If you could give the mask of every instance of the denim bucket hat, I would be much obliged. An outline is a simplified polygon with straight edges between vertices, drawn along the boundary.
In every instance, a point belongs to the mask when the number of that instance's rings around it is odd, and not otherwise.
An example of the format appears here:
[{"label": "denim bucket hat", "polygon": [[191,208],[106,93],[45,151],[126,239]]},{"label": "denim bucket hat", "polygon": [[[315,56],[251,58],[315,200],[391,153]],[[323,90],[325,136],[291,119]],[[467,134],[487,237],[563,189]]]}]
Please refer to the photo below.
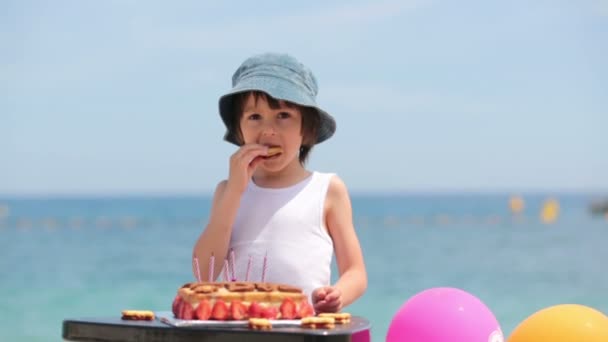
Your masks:
[{"label": "denim bucket hat", "polygon": [[310,70],[292,56],[285,54],[267,53],[253,56],[244,61],[232,76],[232,90],[219,98],[219,108],[221,117],[227,129],[224,140],[238,145],[234,131],[237,127],[231,127],[233,123],[232,117],[235,113],[233,111],[233,95],[250,91],[261,91],[278,100],[283,100],[303,106],[314,108],[319,113],[320,121],[320,126],[318,126],[316,143],[320,143],[330,138],[336,130],[336,122],[332,116],[317,106],[316,101],[316,96],[318,92],[318,87],[316,79]]}]

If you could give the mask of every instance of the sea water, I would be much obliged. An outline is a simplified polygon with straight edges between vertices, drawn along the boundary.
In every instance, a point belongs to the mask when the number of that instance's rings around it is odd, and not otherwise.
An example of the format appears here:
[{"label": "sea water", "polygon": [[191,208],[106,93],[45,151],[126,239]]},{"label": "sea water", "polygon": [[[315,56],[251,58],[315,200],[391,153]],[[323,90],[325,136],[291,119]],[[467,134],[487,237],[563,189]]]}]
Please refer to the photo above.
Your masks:
[{"label": "sea water", "polygon": [[[580,303],[608,313],[608,274],[605,264],[608,259],[608,219],[591,215],[587,207],[594,195],[582,194],[551,194],[559,203],[559,215],[553,223],[543,223],[539,218],[540,209],[548,194],[524,194],[525,208],[521,215],[515,216],[509,211],[509,194],[462,194],[356,194],[352,196],[355,225],[362,247],[369,277],[368,289],[364,296],[344,310],[371,320],[373,341],[382,341],[394,314],[408,298],[428,288],[446,286],[461,288],[482,300],[496,316],[506,336],[529,315],[545,307],[563,303]],[[169,310],[177,287],[193,279],[191,272],[191,248],[206,223],[211,200],[209,196],[178,197],[59,198],[0,198],[0,341],[61,341],[62,320],[67,318],[117,316],[123,308]]]}]

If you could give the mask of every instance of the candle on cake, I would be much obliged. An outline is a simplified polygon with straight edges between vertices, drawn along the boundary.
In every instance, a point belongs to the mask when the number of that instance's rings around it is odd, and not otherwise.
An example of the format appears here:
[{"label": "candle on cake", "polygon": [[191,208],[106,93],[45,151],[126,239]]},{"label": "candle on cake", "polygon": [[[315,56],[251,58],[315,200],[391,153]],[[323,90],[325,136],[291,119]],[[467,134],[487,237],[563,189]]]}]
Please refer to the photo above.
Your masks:
[{"label": "candle on cake", "polygon": [[245,281],[249,281],[250,270],[251,268],[252,261],[252,257],[250,254],[249,256],[246,270]]},{"label": "candle on cake", "polygon": [[267,251],[266,253],[263,260],[262,274],[261,281],[264,282],[265,282],[265,280],[267,269]]},{"label": "candle on cake", "polygon": [[226,282],[228,281],[229,275],[229,267],[228,260],[224,259],[223,277],[223,281]]},{"label": "candle on cake", "polygon": [[231,247],[230,254],[230,261],[231,275],[231,279],[229,279],[233,282],[237,282],[236,275],[235,254],[234,250]]},{"label": "candle on cake", "polygon": [[211,256],[209,262],[209,271],[208,280],[209,282],[213,282],[214,280],[214,270],[215,258],[213,253],[211,253]]},{"label": "candle on cake", "polygon": [[197,280],[198,282],[202,282],[202,280],[200,272],[199,262],[197,257],[195,255],[193,259],[193,260],[196,271]]}]

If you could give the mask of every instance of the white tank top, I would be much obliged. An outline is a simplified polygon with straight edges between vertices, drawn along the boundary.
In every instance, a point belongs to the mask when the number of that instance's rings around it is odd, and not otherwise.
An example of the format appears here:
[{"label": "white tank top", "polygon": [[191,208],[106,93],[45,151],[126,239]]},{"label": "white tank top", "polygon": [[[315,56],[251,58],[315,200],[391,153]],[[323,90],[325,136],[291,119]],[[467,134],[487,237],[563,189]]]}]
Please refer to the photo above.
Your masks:
[{"label": "white tank top", "polygon": [[333,254],[333,243],[327,231],[324,218],[324,205],[330,180],[333,174],[314,172],[309,177],[294,185],[286,188],[260,188],[252,180],[242,197],[230,241],[230,246],[234,251],[236,280],[246,280],[248,264],[250,264],[248,281],[261,281],[263,271],[264,259],[266,259],[265,281],[283,283],[298,286],[309,296],[315,288],[330,285],[331,262]]}]

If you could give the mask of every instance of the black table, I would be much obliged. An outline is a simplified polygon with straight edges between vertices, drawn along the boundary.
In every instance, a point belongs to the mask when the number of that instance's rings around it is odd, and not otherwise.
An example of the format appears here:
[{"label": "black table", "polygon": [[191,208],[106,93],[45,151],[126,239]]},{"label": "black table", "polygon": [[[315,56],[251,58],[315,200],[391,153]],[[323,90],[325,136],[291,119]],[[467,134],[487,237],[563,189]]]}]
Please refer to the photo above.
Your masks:
[{"label": "black table", "polygon": [[259,331],[251,330],[245,327],[175,327],[161,322],[157,319],[153,321],[129,321],[123,320],[119,317],[67,319],[63,321],[63,337],[65,341],[128,342],[161,342],[199,342],[203,341],[224,342],[248,341],[255,342],[268,341],[305,342],[369,342],[371,338],[371,325],[365,318],[354,316],[349,324],[337,325],[334,329],[322,330],[305,329],[295,326],[277,326],[268,331]]}]

